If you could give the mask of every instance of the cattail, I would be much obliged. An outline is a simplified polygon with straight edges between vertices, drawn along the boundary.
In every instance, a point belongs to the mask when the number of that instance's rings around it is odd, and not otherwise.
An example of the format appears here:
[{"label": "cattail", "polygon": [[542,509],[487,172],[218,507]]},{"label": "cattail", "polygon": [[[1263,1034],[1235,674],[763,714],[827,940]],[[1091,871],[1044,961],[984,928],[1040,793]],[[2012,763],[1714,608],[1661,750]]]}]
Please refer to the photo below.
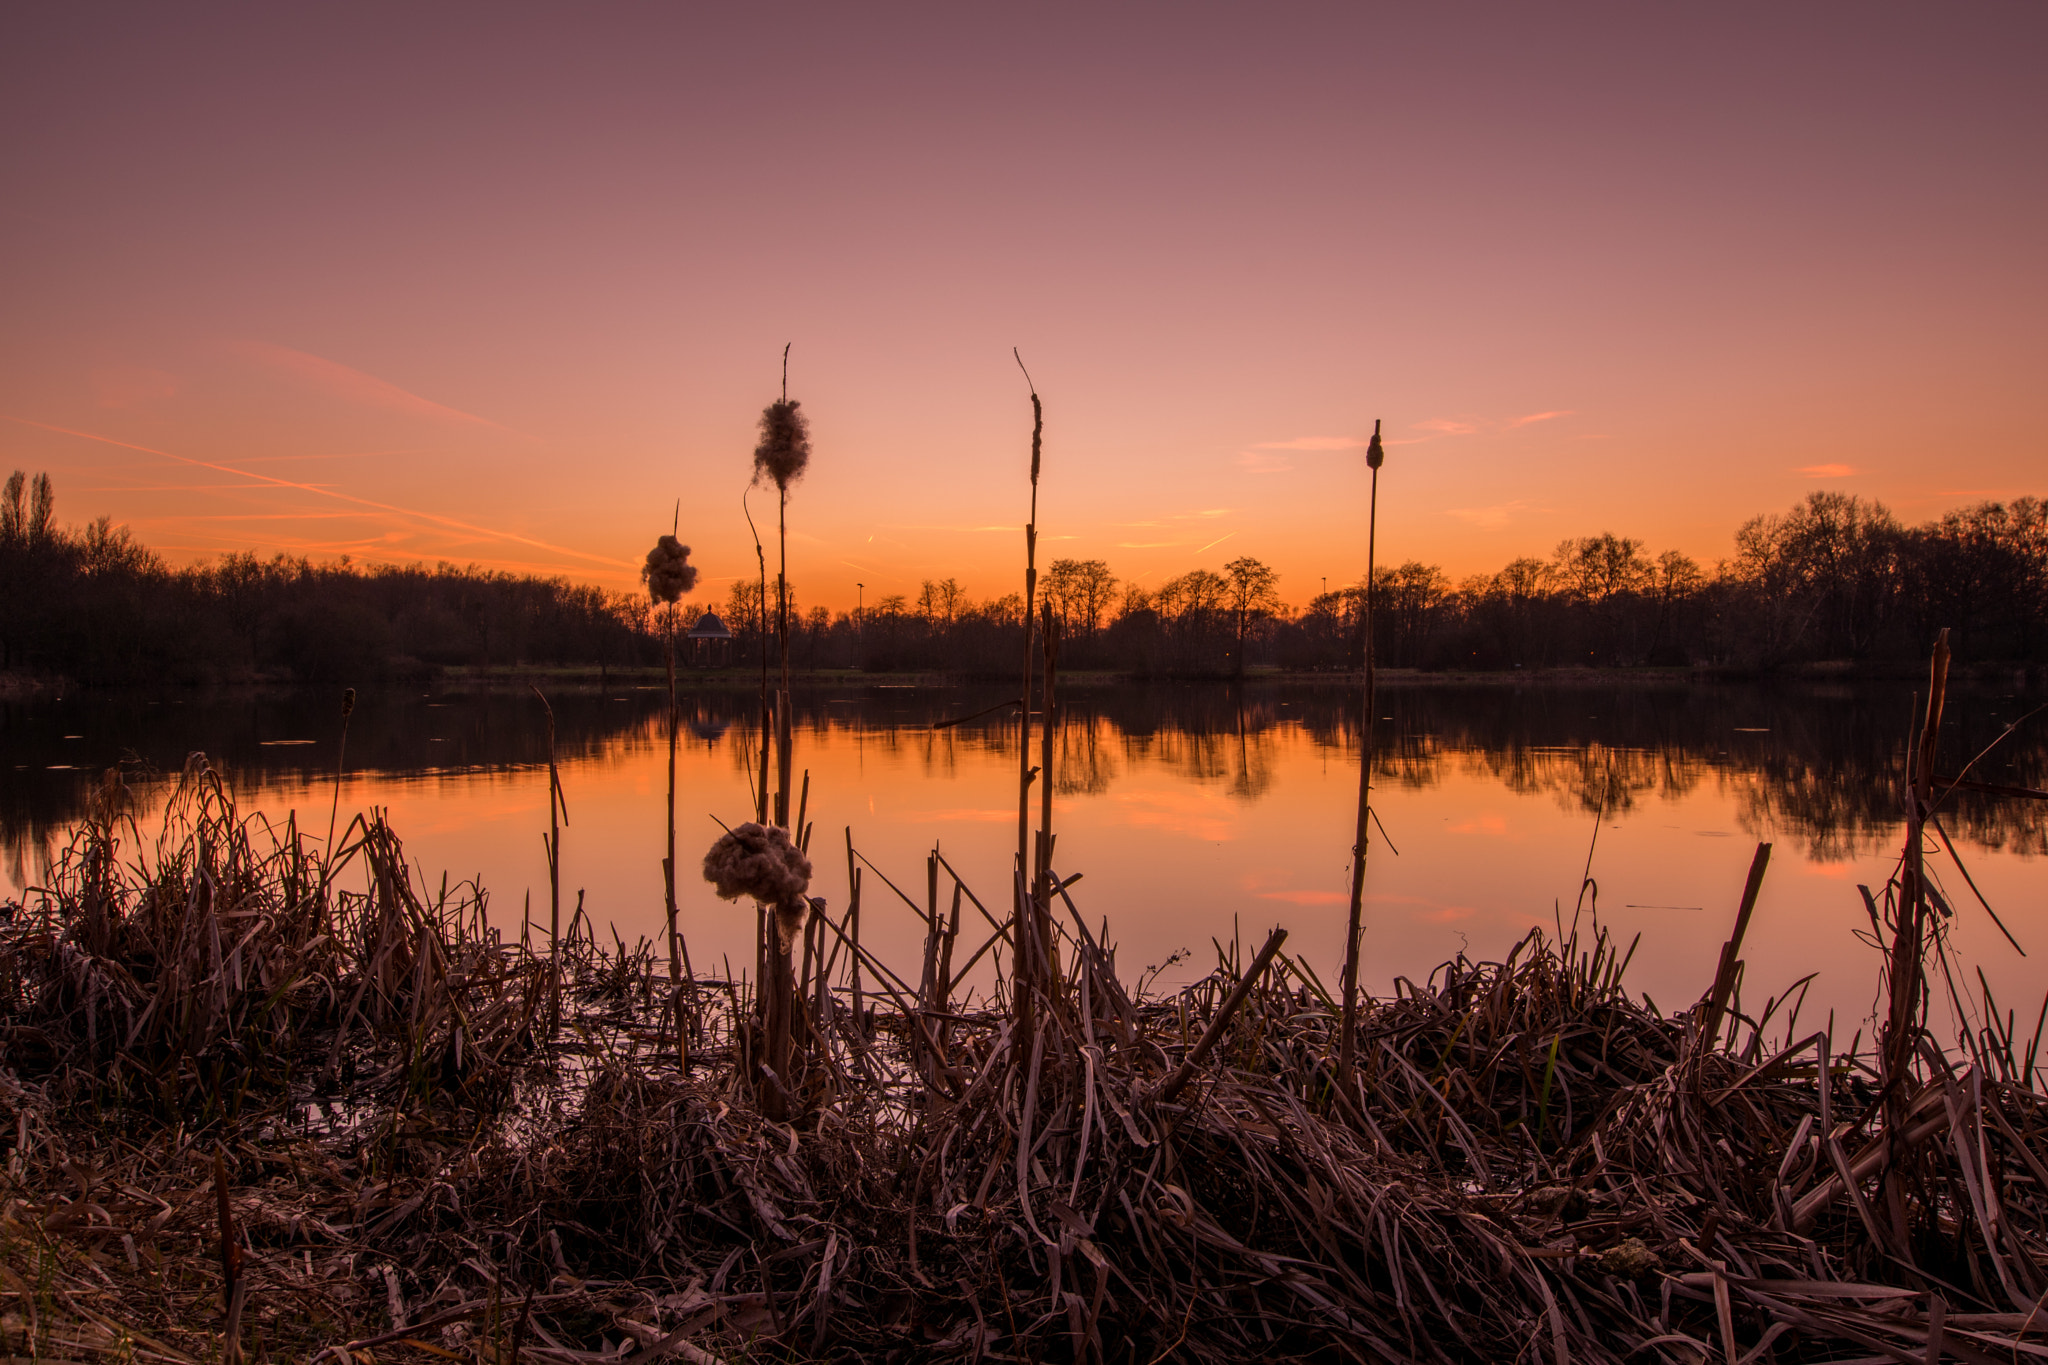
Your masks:
[{"label": "cattail", "polygon": [[746,896],[771,905],[802,902],[812,874],[812,863],[793,843],[783,827],[747,822],[729,831],[713,844],[703,860],[703,875],[720,897],[731,900]]},{"label": "cattail", "polygon": [[785,398],[769,405],[763,412],[760,422],[761,438],[754,453],[755,481],[766,478],[784,492],[804,474],[811,454],[808,423],[800,411],[800,402]]},{"label": "cattail", "polygon": [[647,554],[641,575],[654,601],[673,605],[696,584],[699,569],[687,562],[691,547],[681,544],[674,535],[663,535]]},{"label": "cattail", "polygon": [[355,688],[346,688],[343,693],[341,713],[344,721],[350,716],[355,706],[356,698]]},{"label": "cattail", "polygon": [[704,858],[703,873],[720,897],[731,900],[746,896],[773,907],[780,947],[786,954],[812,912],[813,902],[806,896],[813,867],[782,827],[747,822],[728,832],[712,845]]}]

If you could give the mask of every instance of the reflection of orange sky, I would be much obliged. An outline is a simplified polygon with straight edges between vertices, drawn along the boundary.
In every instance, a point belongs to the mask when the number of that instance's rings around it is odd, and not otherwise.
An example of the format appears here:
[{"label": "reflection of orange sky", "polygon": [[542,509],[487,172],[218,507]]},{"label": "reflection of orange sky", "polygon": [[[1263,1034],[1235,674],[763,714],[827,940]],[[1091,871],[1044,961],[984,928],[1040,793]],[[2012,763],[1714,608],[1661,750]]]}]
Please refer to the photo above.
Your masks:
[{"label": "reflection of orange sky", "polygon": [[[1255,756],[1267,775],[1256,799],[1233,794],[1234,764],[1196,776],[1184,755],[1132,738],[1107,789],[1057,801],[1058,871],[1084,874],[1071,893],[1091,922],[1107,915],[1122,966],[1133,972],[1184,948],[1193,954],[1169,981],[1201,974],[1213,960],[1208,941],[1288,925],[1291,948],[1333,982],[1346,912],[1355,771],[1293,725],[1263,731]],[[1461,950],[1497,957],[1530,928],[1570,921],[1592,830],[1589,814],[1547,788],[1512,793],[1478,763],[1454,762],[1427,786],[1384,785],[1377,800],[1398,854],[1376,835],[1365,894],[1365,979],[1378,991]],[[815,891],[843,913],[847,888],[845,834],[900,888],[923,903],[925,856],[934,842],[987,906],[1001,910],[1014,839],[1015,753],[983,737],[911,731],[882,736],[839,727],[800,737],[799,766],[810,771]],[[1642,934],[1628,980],[1667,1008],[1688,1002],[1708,983],[1752,854],[1737,796],[1717,782],[1647,793],[1600,829],[1587,912],[1625,943]],[[495,921],[514,933],[522,906],[547,923],[545,769],[348,781],[342,810],[384,807],[430,885],[475,876],[490,890]],[[598,924],[615,923],[627,942],[661,935],[665,749],[645,729],[623,735],[596,757],[565,763],[564,916],[581,893]],[[1807,1007],[1814,1026],[1833,1008],[1845,1033],[1869,1010],[1877,957],[1852,936],[1868,924],[1854,884],[1883,885],[1894,855],[1886,850],[1808,860],[1798,839],[1768,830],[1777,843],[1746,951],[1749,993],[1777,990],[1809,971],[1821,971]],[[694,872],[696,852],[749,808],[742,730],[682,749],[678,805],[682,920],[699,967],[752,963],[752,912],[717,900]],[[2037,960],[2016,957],[1974,904],[1960,901],[1950,929],[1967,977],[1980,964],[2002,999],[2024,1005],[2048,989]],[[1978,850],[1967,855],[1978,884],[2027,944],[2048,930],[2038,911],[2043,860]],[[866,877],[862,936],[895,964],[918,960],[922,920],[875,876]],[[329,789],[313,786],[267,793],[260,804],[275,816],[295,805],[305,825],[324,831]],[[1509,830],[1514,841],[1470,830]]]},{"label": "reflection of orange sky", "polygon": [[1742,519],[1824,487],[1880,496],[1912,520],[1973,499],[2040,491],[2048,228],[2041,8],[1978,12],[1902,6],[1847,27],[1828,9],[1599,11],[1563,4],[1472,15],[1433,7],[1043,14],[1026,30],[996,10],[504,12],[483,35],[462,14],[292,7],[249,16],[139,8],[114,25],[67,6],[40,7],[11,26],[5,72],[8,306],[0,315],[0,415],[0,463],[53,472],[65,517],[108,513],[179,562],[243,548],[375,561],[445,558],[583,577],[621,588],[675,504],[713,596],[753,563],[739,504],[758,408],[776,392],[784,342],[819,452],[791,507],[791,572],[805,603],[844,608],[951,574],[975,597],[1017,586],[1029,410],[1009,349],[1018,344],[1048,402],[1040,556],[1098,556],[1141,584],[1245,552],[1270,561],[1293,602],[1361,571],[1359,440],[1381,416],[1391,439],[1378,548],[1468,573],[1604,528],[1715,560]]}]

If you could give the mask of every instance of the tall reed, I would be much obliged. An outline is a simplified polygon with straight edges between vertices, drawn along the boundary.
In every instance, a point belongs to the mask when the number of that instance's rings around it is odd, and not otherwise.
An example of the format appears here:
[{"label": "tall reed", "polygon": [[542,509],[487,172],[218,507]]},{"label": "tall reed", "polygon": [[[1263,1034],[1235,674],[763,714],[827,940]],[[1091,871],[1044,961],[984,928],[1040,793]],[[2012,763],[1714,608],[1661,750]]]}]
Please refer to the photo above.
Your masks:
[{"label": "tall reed", "polygon": [[675,659],[678,603],[681,596],[695,585],[699,570],[688,563],[690,548],[681,544],[674,533],[679,527],[679,500],[671,535],[661,537],[646,558],[642,574],[654,603],[664,608],[664,649],[667,683],[667,737],[668,741],[666,854],[662,862],[671,984],[679,985],[683,972],[675,882],[676,780],[679,720]]},{"label": "tall reed", "polygon": [[778,492],[778,535],[779,551],[776,628],[781,666],[781,685],[776,704],[777,765],[778,784],[775,802],[775,823],[788,828],[793,774],[793,731],[789,637],[787,565],[787,510],[790,487],[804,475],[811,453],[808,424],[797,403],[787,396],[788,345],[783,356],[782,398],[765,408],[760,421],[760,440],[754,452],[755,483],[766,477]]},{"label": "tall reed", "polygon": [[765,585],[765,552],[744,493],[742,507],[756,548],[758,580],[754,614],[760,638],[760,711],[761,741],[759,765],[759,783],[754,792],[757,823],[767,824],[769,817],[769,777],[775,729],[769,682]]},{"label": "tall reed", "polygon": [[1376,714],[1373,620],[1377,477],[1385,458],[1378,418],[1365,456],[1370,472],[1368,531],[1368,558],[1362,609],[1362,627],[1364,639],[1360,770],[1345,953],[1342,980],[1342,1008],[1338,1074],[1339,1089],[1349,1100],[1357,1031],[1357,986],[1362,927],[1362,898],[1368,851],[1371,777],[1374,760],[1374,729]]},{"label": "tall reed", "polygon": [[1041,472],[1043,421],[1042,403],[1017,348],[1012,352],[1027,381],[1033,413],[1030,468],[1030,516],[1025,527],[1026,563],[1022,619],[1023,651],[1020,689],[1019,780],[1013,951],[1021,1021],[1027,1018],[1029,1003],[1027,986],[1037,990],[1050,980],[1049,945],[1038,921],[1042,919],[1027,886],[1033,866],[1030,835],[1030,791],[1034,773],[1031,763],[1031,707],[1034,654],[1036,508]]}]

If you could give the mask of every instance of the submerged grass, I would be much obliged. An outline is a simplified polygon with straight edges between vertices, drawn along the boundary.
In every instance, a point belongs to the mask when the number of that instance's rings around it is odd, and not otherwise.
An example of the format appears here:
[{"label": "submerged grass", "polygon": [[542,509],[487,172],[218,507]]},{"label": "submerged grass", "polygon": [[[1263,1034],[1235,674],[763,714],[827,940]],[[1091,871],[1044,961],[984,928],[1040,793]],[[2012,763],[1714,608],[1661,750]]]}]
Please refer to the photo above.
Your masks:
[{"label": "submerged grass", "polygon": [[1530,935],[1496,963],[1459,959],[1360,1007],[1349,1085],[1337,1065],[1342,1000],[1281,943],[1218,945],[1215,969],[1191,987],[1156,997],[1123,979],[1111,945],[1049,872],[1057,978],[976,1002],[958,986],[981,956],[1012,962],[1002,916],[934,855],[922,906],[931,939],[915,986],[861,948],[851,917],[814,916],[801,946],[785,1121],[764,1118],[749,1064],[761,1041],[747,981],[684,980],[679,1010],[657,949],[604,942],[579,910],[555,946],[501,936],[476,885],[429,887],[378,812],[351,822],[330,859],[238,810],[220,777],[196,760],[183,776],[161,841],[145,852],[112,784],[50,881],[0,925],[0,1349],[22,1358],[433,1360],[1077,1360],[2006,1361],[2048,1353],[2048,1116],[2026,1044],[1992,1028],[1958,1056],[1920,1045],[1890,1095],[1877,1083],[1876,1053],[1799,1029],[1793,1006],[1744,1009],[1734,945],[1700,1006],[1669,1016],[1624,989],[1625,954],[1604,937]]}]

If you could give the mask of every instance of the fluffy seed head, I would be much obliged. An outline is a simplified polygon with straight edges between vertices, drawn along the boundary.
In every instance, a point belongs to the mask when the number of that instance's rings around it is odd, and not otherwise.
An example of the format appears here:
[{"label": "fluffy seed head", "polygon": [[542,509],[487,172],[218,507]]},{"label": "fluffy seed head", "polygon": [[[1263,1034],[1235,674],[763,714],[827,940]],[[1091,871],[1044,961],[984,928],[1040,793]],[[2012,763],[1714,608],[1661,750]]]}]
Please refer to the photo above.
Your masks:
[{"label": "fluffy seed head", "polygon": [[736,899],[745,896],[778,907],[803,908],[813,866],[793,844],[785,828],[748,822],[729,831],[714,843],[704,858],[703,873],[721,898]]},{"label": "fluffy seed head", "polygon": [[800,412],[800,403],[785,399],[771,404],[764,410],[760,423],[761,437],[754,454],[756,482],[765,477],[784,492],[801,477],[807,466],[811,452],[807,421]]},{"label": "fluffy seed head", "polygon": [[696,584],[699,569],[687,563],[691,548],[683,545],[672,535],[663,535],[646,557],[642,575],[655,602],[673,604]]}]

